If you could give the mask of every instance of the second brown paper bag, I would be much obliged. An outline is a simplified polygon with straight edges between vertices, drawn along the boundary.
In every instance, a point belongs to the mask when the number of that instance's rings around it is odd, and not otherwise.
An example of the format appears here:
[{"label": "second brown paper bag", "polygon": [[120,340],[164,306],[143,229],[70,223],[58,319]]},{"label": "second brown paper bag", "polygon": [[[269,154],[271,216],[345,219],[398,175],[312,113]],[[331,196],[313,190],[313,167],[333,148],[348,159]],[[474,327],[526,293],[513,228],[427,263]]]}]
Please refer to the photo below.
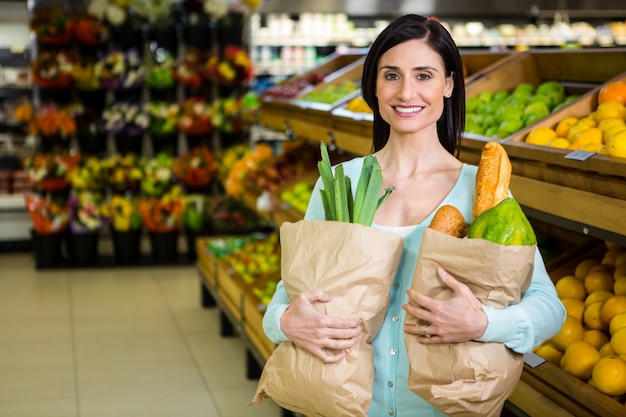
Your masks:
[{"label": "second brown paper bag", "polygon": [[333,295],[331,302],[315,304],[317,308],[327,314],[339,317],[360,318],[363,322],[364,332],[357,345],[346,351],[346,356],[339,363],[327,364],[290,342],[282,342],[271,355],[264,367],[252,405],[256,405],[269,397],[282,407],[305,415],[322,417],[352,416],[366,416],[372,398],[373,370],[373,350],[370,343],[382,323],[388,303],[390,287],[395,275],[403,249],[403,240],[398,235],[355,224],[326,221],[311,221],[304,220],[294,223],[283,223],[280,228],[281,248],[281,272],[285,289],[291,302],[302,292],[312,290],[323,290]]},{"label": "second brown paper bag", "polygon": [[[450,416],[499,416],[504,403],[516,387],[523,369],[523,356],[514,352],[501,343],[468,342],[464,343],[423,345],[418,343],[415,336],[404,334],[410,363],[409,388],[440,410]],[[535,246],[503,246],[480,239],[457,238],[426,228],[418,258],[413,280],[412,288],[432,298],[439,299],[449,299],[453,293],[444,285],[438,275],[437,269],[440,265],[458,280],[468,286],[483,305],[498,308],[503,308],[520,300],[523,293],[528,289],[534,268]],[[407,315],[406,324],[421,324],[415,317]]]}]

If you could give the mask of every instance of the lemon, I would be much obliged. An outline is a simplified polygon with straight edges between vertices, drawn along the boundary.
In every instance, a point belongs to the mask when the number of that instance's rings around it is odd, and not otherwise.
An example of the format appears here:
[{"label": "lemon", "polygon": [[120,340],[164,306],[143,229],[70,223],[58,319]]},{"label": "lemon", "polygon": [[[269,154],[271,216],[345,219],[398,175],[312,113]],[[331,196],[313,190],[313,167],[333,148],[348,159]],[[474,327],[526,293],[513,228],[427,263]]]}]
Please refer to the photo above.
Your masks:
[{"label": "lemon", "polygon": [[601,358],[598,350],[593,346],[586,342],[581,340],[573,343],[567,347],[561,360],[562,368],[567,372],[581,379],[586,380],[591,378],[593,369],[595,365]]},{"label": "lemon", "polygon": [[591,127],[587,129],[582,130],[575,135],[571,143],[578,144],[584,146],[591,143],[602,144],[603,142],[603,131],[596,127]]},{"label": "lemon", "polygon": [[626,158],[626,130],[623,130],[613,134],[609,139],[606,145],[607,153],[610,156],[618,157],[622,158]]},{"label": "lemon", "polygon": [[531,144],[540,145],[545,146],[551,141],[557,138],[557,134],[555,130],[550,128],[543,127],[539,127],[534,129],[530,132],[526,138],[525,142]]},{"label": "lemon", "polygon": [[597,127],[604,131],[612,127],[625,127],[626,123],[623,119],[619,118],[608,118],[602,120],[598,123]]},{"label": "lemon", "polygon": [[556,282],[555,286],[559,299],[572,298],[576,299],[583,300],[587,297],[587,292],[583,280],[577,278],[573,275],[569,275],[561,278]]},{"label": "lemon", "polygon": [[620,328],[612,335],[610,341],[611,347],[615,355],[626,355],[626,328]]},{"label": "lemon", "polygon": [[626,393],[626,362],[623,358],[616,356],[608,356],[600,359],[595,365],[592,371],[592,377],[595,387],[600,391],[609,396],[620,396]]},{"label": "lemon", "polygon": [[581,321],[572,316],[567,315],[563,325],[558,334],[553,337],[550,341],[558,350],[564,351],[568,346],[577,341],[582,341],[584,334],[584,329]]},{"label": "lemon", "polygon": [[605,146],[601,143],[590,143],[583,145],[580,149],[581,151],[590,152],[594,152],[599,153],[599,151]]},{"label": "lemon", "polygon": [[598,105],[596,112],[596,118],[599,122],[604,119],[614,118],[623,119],[626,114],[626,107],[618,101],[607,101]]},{"label": "lemon", "polygon": [[580,132],[590,128],[591,127],[587,125],[583,122],[579,121],[570,127],[566,136],[566,140],[567,139],[571,142],[573,142],[576,135]]},{"label": "lemon", "polygon": [[570,142],[566,139],[562,137],[558,137],[548,143],[548,146],[562,149],[567,148],[570,144]]},{"label": "lemon", "polygon": [[533,350],[537,355],[558,366],[560,365],[560,362],[563,356],[563,352],[557,349],[553,344],[549,343],[544,344],[540,345]]},{"label": "lemon", "polygon": [[556,132],[558,137],[566,137],[569,130],[575,123],[579,121],[579,119],[575,117],[571,116],[565,118],[558,123],[555,129]]},{"label": "lemon", "polygon": [[611,126],[604,131],[604,143],[607,143],[611,136],[621,131],[626,130],[626,126]]},{"label": "lemon", "polygon": [[593,346],[599,351],[607,342],[608,344],[610,340],[606,333],[602,331],[594,329],[587,329],[584,334],[583,341],[587,342]]},{"label": "lemon", "polygon": [[588,116],[583,118],[582,118],[578,121],[581,123],[589,127],[596,127],[598,123],[595,118]]},{"label": "lemon", "polygon": [[609,324],[609,333],[612,335],[618,331],[620,329],[626,327],[626,312],[624,311],[614,315]]}]

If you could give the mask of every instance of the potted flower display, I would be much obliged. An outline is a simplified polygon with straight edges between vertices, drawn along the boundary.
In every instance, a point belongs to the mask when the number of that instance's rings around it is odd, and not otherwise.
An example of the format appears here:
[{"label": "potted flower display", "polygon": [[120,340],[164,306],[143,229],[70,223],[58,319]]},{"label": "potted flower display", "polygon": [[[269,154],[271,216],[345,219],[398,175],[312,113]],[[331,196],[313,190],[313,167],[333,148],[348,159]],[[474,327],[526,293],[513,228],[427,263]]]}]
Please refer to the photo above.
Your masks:
[{"label": "potted flower display", "polygon": [[103,59],[103,85],[105,88],[113,91],[116,101],[126,101],[139,102],[141,99],[141,88],[144,84],[146,73],[146,68],[142,58],[137,49],[131,49],[124,51],[117,49],[111,49]]},{"label": "potted flower display", "polygon": [[104,72],[104,62],[102,59],[93,61],[81,61],[72,66],[72,75],[74,82],[74,86],[84,107],[92,109],[98,112],[102,112],[105,104],[106,96],[106,91],[103,84]]},{"label": "potted flower display", "polygon": [[106,185],[107,173],[105,168],[101,162],[100,158],[93,156],[86,156],[81,159],[74,169],[67,173],[67,178],[72,189],[76,191],[91,191],[104,192]]},{"label": "potted flower display", "polygon": [[138,261],[140,257],[141,236],[143,223],[139,208],[139,202],[138,197],[117,195],[113,195],[110,199],[111,227],[111,231],[115,260],[119,263],[134,263]]},{"label": "potted flower display", "polygon": [[107,135],[102,124],[100,112],[90,108],[77,108],[74,117],[76,125],[76,136],[81,154],[87,155],[104,156],[107,150]]},{"label": "potted flower display", "polygon": [[158,263],[171,263],[177,260],[178,254],[178,238],[180,230],[182,226],[184,201],[179,187],[174,187],[170,192],[159,197],[146,197],[140,200],[139,207],[142,217],[144,225],[148,232],[150,239],[151,251],[153,262]]},{"label": "potted flower display", "polygon": [[63,7],[51,7],[39,9],[35,12],[30,22],[30,27],[35,35],[38,42],[43,45],[53,46],[57,47],[67,45],[72,41],[73,35],[73,27],[72,22],[66,11]]},{"label": "potted flower display", "polygon": [[212,120],[213,126],[221,133],[221,137],[226,146],[247,140],[242,134],[244,131],[244,125],[242,117],[242,100],[231,97],[217,99],[213,101]]},{"label": "potted flower display", "polygon": [[183,228],[187,245],[188,253],[190,260],[195,260],[197,255],[196,252],[196,240],[198,237],[211,235],[211,224],[207,218],[206,213],[211,200],[204,194],[188,194],[184,196],[183,223]]},{"label": "potted flower display", "polygon": [[206,146],[200,146],[178,156],[174,162],[173,168],[173,172],[176,177],[184,186],[187,192],[191,193],[198,192],[206,192],[217,170],[217,164],[211,150]]},{"label": "potted flower display", "polygon": [[222,91],[230,93],[221,95],[226,96],[233,92],[233,87],[238,87],[243,85],[251,80],[253,75],[252,63],[247,51],[241,47],[230,44],[224,47],[223,52],[219,55],[211,55],[205,63],[204,76],[208,79],[216,82],[221,86],[230,87]]},{"label": "potted flower display", "polygon": [[98,242],[101,229],[108,224],[110,215],[108,205],[105,201],[101,193],[89,191],[77,191],[69,198],[68,203],[70,208],[69,243],[69,250],[72,260],[78,264],[87,265],[93,264],[98,259]]},{"label": "potted flower display", "polygon": [[124,50],[135,48],[139,50],[142,48],[144,40],[142,26],[146,23],[146,19],[133,7],[134,1],[124,0],[90,0],[87,6],[87,13],[92,16],[103,22],[108,26],[109,30],[110,39],[115,46]]},{"label": "potted flower display", "polygon": [[180,113],[180,107],[178,103],[164,102],[160,101],[158,102],[151,102],[146,104],[145,108],[149,116],[149,125],[148,129],[152,143],[153,154],[164,152],[168,153],[172,155],[176,155],[178,150],[178,117]]},{"label": "potted flower display", "polygon": [[172,169],[173,162],[173,158],[170,154],[164,153],[160,153],[154,157],[146,160],[143,166],[144,175],[141,184],[141,193],[147,196],[161,196],[171,191],[174,185],[174,177]]},{"label": "potted flower display", "polygon": [[58,151],[66,150],[69,146],[70,142],[70,138],[76,134],[76,124],[73,116],[67,108],[60,107],[54,104],[48,104],[40,107],[35,114],[35,128],[41,140],[40,144],[40,148],[43,152]]},{"label": "potted flower display", "polygon": [[212,130],[212,109],[211,104],[207,102],[201,97],[186,99],[181,105],[181,109],[180,116],[178,120],[178,127],[180,131],[184,133],[187,141],[187,147],[190,149],[200,145],[210,145],[209,136]]},{"label": "potted flower display", "polygon": [[71,156],[55,153],[46,153],[44,154],[36,154],[25,158],[23,164],[29,178],[39,190],[51,193],[57,193],[62,196],[69,190],[69,183],[66,178],[67,173],[74,169],[78,161],[77,156],[69,157]]},{"label": "potted flower display", "polygon": [[122,153],[133,153],[141,155],[143,147],[143,135],[148,127],[150,118],[148,114],[142,106],[136,103],[120,102],[116,102],[104,109],[102,116],[103,125],[106,132],[114,136],[117,152]]},{"label": "potted flower display", "polygon": [[142,165],[143,163],[136,154],[127,154],[125,155],[115,154],[102,161],[108,176],[108,185],[112,194],[117,195],[138,195],[140,190],[140,185],[144,175]]},{"label": "potted flower display", "polygon": [[66,200],[53,197],[44,197],[28,194],[25,197],[26,207],[32,222],[31,239],[36,267],[41,268],[54,266],[60,263],[62,256],[62,245],[64,232],[67,230],[69,222],[69,210]]},{"label": "potted flower display", "polygon": [[[75,17],[73,27],[73,36],[80,45],[91,47],[101,45],[108,40],[109,33],[107,25],[101,20],[94,16],[87,13],[83,13]],[[81,53],[82,54],[88,53],[91,48],[82,48]]]},{"label": "potted flower display", "polygon": [[179,83],[185,88],[187,97],[200,97],[204,96],[203,88],[202,64],[204,60],[205,53],[199,49],[191,47],[186,49],[183,56],[177,64],[174,70],[174,76]]},{"label": "potted flower display", "polygon": [[151,100],[158,101],[167,101],[171,102],[176,100],[176,80],[174,73],[175,61],[173,57],[168,51],[158,49],[152,54],[152,58],[147,67],[147,73],[145,82],[149,90]]},{"label": "potted flower display", "polygon": [[58,103],[67,103],[70,97],[69,90],[73,86],[72,70],[75,60],[73,54],[62,50],[57,51],[47,50],[42,50],[31,63],[33,83],[39,87],[40,97],[41,102],[45,103],[52,101]]}]

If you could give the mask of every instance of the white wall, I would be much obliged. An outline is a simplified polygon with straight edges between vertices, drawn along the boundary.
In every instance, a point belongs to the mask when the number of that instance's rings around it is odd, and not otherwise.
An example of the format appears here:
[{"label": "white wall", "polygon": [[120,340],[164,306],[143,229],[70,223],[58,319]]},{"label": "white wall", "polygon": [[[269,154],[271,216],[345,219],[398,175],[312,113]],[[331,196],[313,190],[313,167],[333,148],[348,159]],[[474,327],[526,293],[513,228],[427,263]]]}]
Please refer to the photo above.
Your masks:
[{"label": "white wall", "polygon": [[26,1],[20,2],[12,2],[0,1],[0,48],[23,48],[27,46],[29,42],[29,29],[28,25],[29,19],[27,5]]}]

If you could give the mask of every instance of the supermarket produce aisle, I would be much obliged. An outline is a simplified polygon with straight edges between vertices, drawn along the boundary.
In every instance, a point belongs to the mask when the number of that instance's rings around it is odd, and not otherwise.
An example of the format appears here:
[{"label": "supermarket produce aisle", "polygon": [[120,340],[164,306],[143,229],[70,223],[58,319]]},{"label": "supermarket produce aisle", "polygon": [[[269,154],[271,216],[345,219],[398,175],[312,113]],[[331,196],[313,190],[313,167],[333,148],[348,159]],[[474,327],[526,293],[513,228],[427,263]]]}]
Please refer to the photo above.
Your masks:
[{"label": "supermarket produce aisle", "polygon": [[257,381],[245,379],[245,349],[239,337],[224,338],[219,335],[219,313],[216,308],[204,309],[200,306],[198,274],[194,266],[147,268],[71,269],[35,270],[31,253],[0,253],[0,417],[213,417],[280,417],[281,410],[269,400],[257,407],[246,406],[254,393]]}]

